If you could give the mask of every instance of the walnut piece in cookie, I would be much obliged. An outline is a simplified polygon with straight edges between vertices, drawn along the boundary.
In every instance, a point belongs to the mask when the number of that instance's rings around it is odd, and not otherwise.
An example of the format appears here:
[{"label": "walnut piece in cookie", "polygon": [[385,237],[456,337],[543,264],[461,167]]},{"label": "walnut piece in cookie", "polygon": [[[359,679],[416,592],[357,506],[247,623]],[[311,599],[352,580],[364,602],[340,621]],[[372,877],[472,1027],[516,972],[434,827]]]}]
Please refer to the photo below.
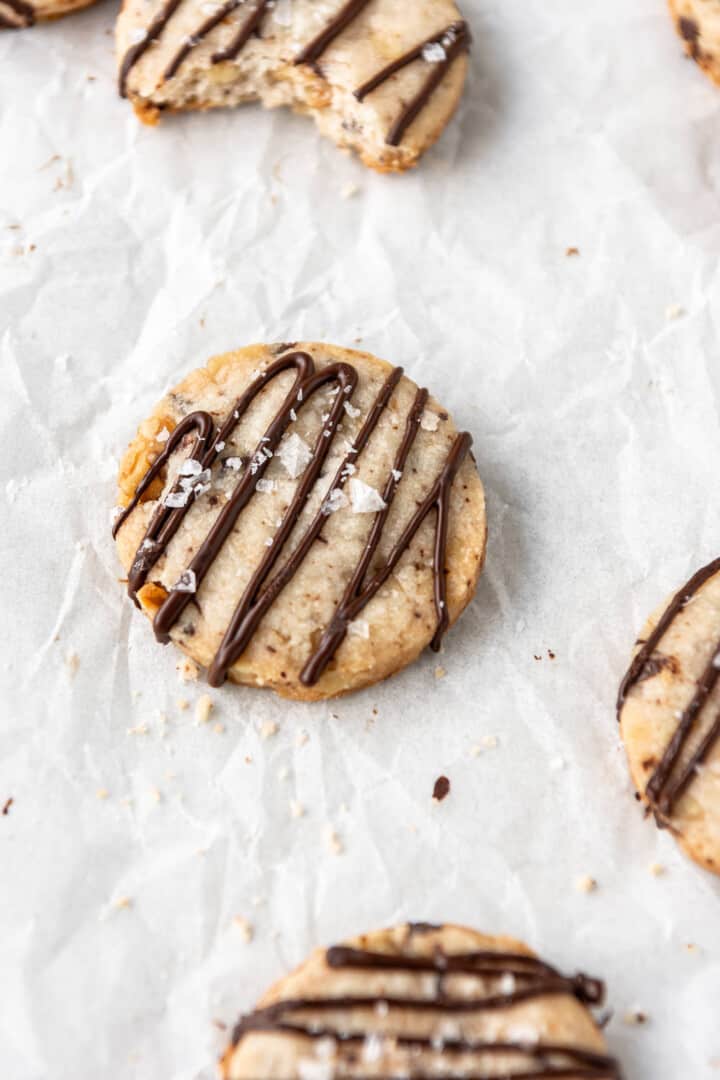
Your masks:
[{"label": "walnut piece in cookie", "polygon": [[466,74],[470,32],[453,0],[413,0],[413,4],[399,4],[394,0],[292,0],[125,0],[117,23],[116,38],[120,93],[130,99],[141,119],[154,124],[162,112],[234,106],[259,99],[266,107],[287,106],[314,117],[321,132],[342,147],[356,151],[366,164],[380,171],[402,171],[412,166],[442,132],[458,105]]},{"label": "walnut piece in cookie", "polygon": [[640,636],[630,668],[622,682],[618,698],[618,717],[633,779],[640,796],[661,828],[668,828],[692,858],[715,873],[720,873],[720,558],[700,570],[648,620]]},{"label": "walnut piece in cookie", "polygon": [[686,52],[716,84],[720,85],[720,4],[715,0],[670,0],[670,8],[674,18],[678,32],[683,41]]},{"label": "walnut piece in cookie", "polygon": [[[168,394],[141,428],[121,463],[119,481],[122,510],[114,525],[119,556],[127,572],[130,595],[151,619],[159,641],[176,643],[193,661],[209,669],[209,682],[217,687],[225,680],[273,689],[284,696],[306,700],[324,699],[375,683],[408,665],[428,644],[435,648],[471,599],[483,564],[487,533],[484,496],[467,433],[458,433],[446,410],[396,368],[368,354],[313,342],[252,347],[213,359]],[[171,433],[159,444],[159,431]]]},{"label": "walnut piece in cookie", "polygon": [[620,1065],[607,1054],[604,1038],[589,1008],[603,1002],[604,984],[581,974],[565,976],[511,938],[487,936],[459,926],[416,923],[362,935],[339,946],[316,950],[298,969],[278,982],[263,996],[254,1011],[239,1020],[221,1064],[222,1080],[254,1080],[262,1075],[284,1080],[300,1077],[422,1077],[557,1077],[620,1080]]}]

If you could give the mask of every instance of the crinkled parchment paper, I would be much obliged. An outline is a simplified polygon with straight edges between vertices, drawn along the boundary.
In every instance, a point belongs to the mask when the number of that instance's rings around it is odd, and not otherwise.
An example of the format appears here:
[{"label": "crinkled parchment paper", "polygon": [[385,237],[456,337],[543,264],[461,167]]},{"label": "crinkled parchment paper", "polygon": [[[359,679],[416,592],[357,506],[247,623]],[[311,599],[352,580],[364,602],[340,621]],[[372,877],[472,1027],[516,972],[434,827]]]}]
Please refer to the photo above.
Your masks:
[{"label": "crinkled parchment paper", "polygon": [[[614,1016],[607,1033],[631,1080],[703,1080],[719,1074],[720,886],[644,819],[633,797],[613,712],[614,695],[637,629],[657,602],[720,549],[718,317],[720,313],[720,95],[682,55],[662,0],[464,0],[476,37],[471,80],[459,118],[413,176],[376,177],[317,137],[307,120],[256,110],[168,119],[155,130],[142,128],[114,91],[113,3],[26,33],[0,34],[0,296],[3,650],[0,801],[15,800],[0,820],[0,1062],[4,1080],[199,1080],[211,1076],[226,1024],[314,945],[406,918],[459,921],[520,936],[561,966],[606,976]],[[428,385],[473,434],[491,511],[490,556],[477,598],[438,658],[431,654],[387,684],[330,705],[293,706],[260,692],[228,688],[216,693],[210,723],[197,724],[194,705],[207,688],[178,680],[175,651],[161,648],[123,593],[109,531],[117,457],[163,388],[214,353],[251,341],[300,338],[363,344]],[[438,774],[451,778],[451,794],[439,805],[430,798]],[[585,874],[599,883],[590,895],[575,888]],[[639,1027],[622,1020],[639,1009],[649,1020]]]}]

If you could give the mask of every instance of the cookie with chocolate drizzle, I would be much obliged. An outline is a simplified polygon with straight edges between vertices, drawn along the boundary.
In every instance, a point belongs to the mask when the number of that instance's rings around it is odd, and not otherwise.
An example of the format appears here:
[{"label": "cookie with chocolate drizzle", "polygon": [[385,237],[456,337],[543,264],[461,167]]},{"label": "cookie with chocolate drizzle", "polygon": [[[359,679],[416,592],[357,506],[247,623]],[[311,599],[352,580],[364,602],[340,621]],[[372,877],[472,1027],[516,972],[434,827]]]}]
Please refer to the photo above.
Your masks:
[{"label": "cookie with chocolate drizzle", "polygon": [[641,797],[661,828],[669,828],[693,860],[720,874],[720,558],[698,571],[645,625],[636,646],[635,655],[621,685],[618,698],[618,713],[633,780]]},{"label": "cookie with chocolate drizzle", "polygon": [[603,1002],[604,984],[583,974],[565,975],[533,955],[525,946],[510,938],[490,937],[460,926],[419,923],[373,932],[341,945],[315,951],[301,967],[269,989],[253,1012],[240,1018],[221,1064],[223,1080],[255,1080],[260,1076],[283,1080],[305,1077],[341,1078],[362,1077],[464,1078],[468,1080],[499,1078],[586,1080],[621,1080],[620,1064],[607,1053],[604,1038],[589,1009]]},{"label": "cookie with chocolate drizzle", "polygon": [[321,132],[343,147],[355,150],[366,164],[381,171],[402,171],[414,165],[425,150],[440,136],[458,104],[466,74],[470,32],[453,0],[414,0],[411,4],[388,0],[133,0],[124,0],[116,31],[120,94],[129,98],[142,120],[155,123],[161,112],[233,106],[257,99],[270,108],[284,105],[314,117]]},{"label": "cookie with chocolate drizzle", "polygon": [[0,30],[6,30],[26,29],[40,21],[53,19],[82,9],[91,6],[97,0],[0,0]]},{"label": "cookie with chocolate drizzle", "polygon": [[715,83],[720,85],[720,4],[715,0],[670,0],[670,8],[686,52]]},{"label": "cookie with chocolate drizzle", "polygon": [[208,670],[209,683],[218,687],[228,678],[239,683],[272,688],[284,696],[307,700],[326,698],[377,682],[411,662],[428,644],[437,650],[444,634],[471,599],[482,567],[486,541],[485,499],[467,433],[457,431],[445,409],[397,369],[365,353],[320,344],[300,343],[250,347],[215,358],[169,393],[141,426],[122,463],[119,479],[121,505],[113,530],[133,601],[151,618],[158,641],[172,641]]}]

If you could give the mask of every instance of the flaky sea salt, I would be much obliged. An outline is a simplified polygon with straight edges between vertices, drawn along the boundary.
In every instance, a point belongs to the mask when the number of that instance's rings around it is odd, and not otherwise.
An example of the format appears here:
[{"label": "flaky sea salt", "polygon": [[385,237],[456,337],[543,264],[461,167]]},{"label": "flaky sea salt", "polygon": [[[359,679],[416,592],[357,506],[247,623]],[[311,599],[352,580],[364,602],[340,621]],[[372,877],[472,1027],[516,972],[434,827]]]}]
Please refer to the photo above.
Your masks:
[{"label": "flaky sea salt", "polygon": [[298,478],[304,471],[312,458],[312,451],[301,437],[293,432],[281,445],[276,453],[287,472],[292,479]]},{"label": "flaky sea salt", "polygon": [[155,438],[156,441],[162,443],[166,443],[170,437],[170,433],[165,425],[156,435]]},{"label": "flaky sea salt", "polygon": [[439,417],[433,412],[425,409],[420,419],[420,425],[422,429],[431,432],[437,431],[439,424]]},{"label": "flaky sea salt", "polygon": [[240,471],[242,468],[242,459],[239,457],[229,457],[223,460],[223,466],[234,471]]},{"label": "flaky sea salt", "polygon": [[361,414],[361,410],[355,407],[347,400],[344,404],[344,409],[347,414],[352,418],[356,418]]},{"label": "flaky sea salt", "polygon": [[352,507],[353,513],[374,513],[385,509],[386,504],[377,490],[354,476],[349,482]]},{"label": "flaky sea salt", "polygon": [[185,477],[200,475],[203,471],[201,462],[192,458],[187,458],[181,465],[179,471],[179,475]]},{"label": "flaky sea salt", "polygon": [[323,514],[328,516],[347,506],[349,501],[341,489],[337,488],[332,490],[324,501],[321,508]]},{"label": "flaky sea salt", "polygon": [[369,639],[370,635],[369,625],[366,620],[356,619],[349,623],[347,629],[349,635],[365,639]]},{"label": "flaky sea salt", "polygon": [[180,576],[178,580],[173,587],[173,591],[188,593],[195,593],[197,589],[197,582],[196,573],[191,569],[186,569]]},{"label": "flaky sea salt", "polygon": [[275,487],[275,483],[273,480],[260,478],[256,483],[256,490],[260,493],[268,494],[274,491]]},{"label": "flaky sea salt", "polygon": [[422,56],[425,61],[429,63],[441,63],[447,59],[445,50],[441,44],[437,42],[433,42],[425,45],[422,51]]},{"label": "flaky sea salt", "polygon": [[169,508],[178,508],[185,507],[190,497],[190,491],[171,492],[166,495],[163,501],[163,505]]}]

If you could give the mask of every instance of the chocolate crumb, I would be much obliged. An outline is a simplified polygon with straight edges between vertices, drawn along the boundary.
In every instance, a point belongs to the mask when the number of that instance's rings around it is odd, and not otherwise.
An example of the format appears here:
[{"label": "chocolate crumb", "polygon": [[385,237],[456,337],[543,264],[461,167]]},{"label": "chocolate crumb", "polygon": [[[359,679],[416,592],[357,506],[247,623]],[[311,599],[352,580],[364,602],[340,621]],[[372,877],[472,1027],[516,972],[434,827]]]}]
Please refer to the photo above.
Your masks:
[{"label": "chocolate crumb", "polygon": [[442,775],[436,779],[433,790],[432,798],[439,802],[446,798],[450,791],[450,781],[446,776]]},{"label": "chocolate crumb", "polygon": [[2,809],[2,816],[8,816],[10,809],[14,802],[14,797],[9,797],[6,801]]}]

